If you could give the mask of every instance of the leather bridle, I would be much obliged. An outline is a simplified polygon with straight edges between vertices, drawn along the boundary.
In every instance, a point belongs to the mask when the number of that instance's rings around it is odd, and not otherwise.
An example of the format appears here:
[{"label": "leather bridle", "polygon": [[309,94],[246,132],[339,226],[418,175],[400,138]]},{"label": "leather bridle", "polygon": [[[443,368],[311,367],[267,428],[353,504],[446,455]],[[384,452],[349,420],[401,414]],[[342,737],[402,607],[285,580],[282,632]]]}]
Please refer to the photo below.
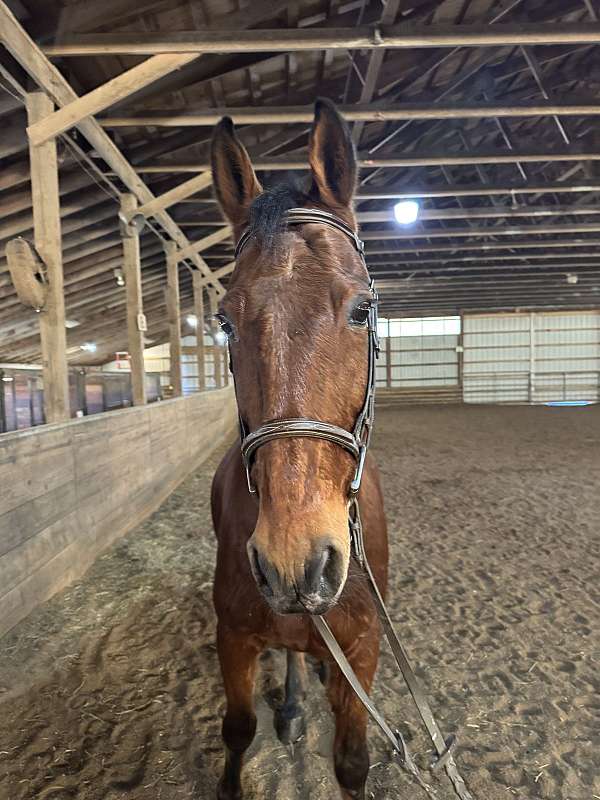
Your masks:
[{"label": "leather bridle", "polygon": [[[377,307],[378,297],[372,279],[369,286],[371,297],[366,323],[368,330],[368,351],[367,384],[364,402],[351,432],[334,424],[308,418],[277,419],[266,422],[254,431],[249,432],[240,414],[241,451],[249,492],[257,492],[251,477],[252,461],[255,453],[264,444],[279,439],[304,437],[332,442],[349,452],[356,461],[356,471],[349,487],[348,508],[350,536],[353,554],[366,576],[383,630],[437,753],[432,770],[445,769],[456,793],[461,800],[474,800],[458,770],[453,753],[456,737],[444,737],[394,628],[366,556],[358,498],[373,423],[376,376],[376,362],[379,352],[379,342],[377,332]],[[391,743],[402,765],[431,797],[437,797],[435,789],[425,781],[410,754],[401,733],[391,728],[375,707],[359,681],[323,616],[312,616],[313,623],[340,669],[374,721]],[[285,220],[289,226],[314,223],[325,224],[345,234],[352,242],[366,267],[363,242],[349,226],[335,215],[316,209],[293,208],[286,211]],[[239,239],[235,251],[236,260],[254,234],[248,228]],[[230,363],[235,388],[235,376],[230,352]]]},{"label": "leather bridle", "polygon": [[[276,419],[265,423],[253,432],[248,432],[244,421],[240,416],[241,450],[247,478],[248,489],[252,493],[257,492],[251,477],[253,456],[259,448],[273,440],[288,438],[312,438],[331,442],[341,447],[351,454],[356,461],[356,470],[349,489],[350,498],[356,496],[359,491],[373,422],[376,375],[375,363],[379,352],[379,343],[377,331],[377,307],[378,297],[372,280],[369,287],[371,298],[366,326],[368,330],[368,361],[367,384],[364,402],[351,432],[331,423],[307,418]],[[291,208],[285,213],[286,225],[299,225],[313,223],[325,224],[342,232],[350,239],[366,267],[363,243],[353,230],[341,220],[328,212],[316,209]],[[241,236],[235,251],[236,260],[245,246],[252,238],[252,232],[249,228]]]}]

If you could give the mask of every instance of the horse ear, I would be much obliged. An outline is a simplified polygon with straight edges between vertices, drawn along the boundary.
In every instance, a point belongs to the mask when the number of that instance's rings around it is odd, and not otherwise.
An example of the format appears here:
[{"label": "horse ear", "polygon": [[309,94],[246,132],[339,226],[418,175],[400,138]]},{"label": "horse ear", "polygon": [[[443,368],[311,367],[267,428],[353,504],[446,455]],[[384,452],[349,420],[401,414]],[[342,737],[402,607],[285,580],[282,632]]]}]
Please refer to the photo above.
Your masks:
[{"label": "horse ear", "polygon": [[357,161],[355,149],[348,126],[330,100],[319,98],[315,104],[315,113],[309,141],[309,160],[313,178],[313,185],[322,201],[327,205],[350,207],[356,187],[357,175]]},{"label": "horse ear", "polygon": [[255,174],[249,155],[237,136],[231,118],[224,116],[217,125],[214,131],[211,144],[211,164],[213,181],[218,201],[224,214],[233,225],[241,225],[247,221],[250,204],[262,192],[262,188]]}]

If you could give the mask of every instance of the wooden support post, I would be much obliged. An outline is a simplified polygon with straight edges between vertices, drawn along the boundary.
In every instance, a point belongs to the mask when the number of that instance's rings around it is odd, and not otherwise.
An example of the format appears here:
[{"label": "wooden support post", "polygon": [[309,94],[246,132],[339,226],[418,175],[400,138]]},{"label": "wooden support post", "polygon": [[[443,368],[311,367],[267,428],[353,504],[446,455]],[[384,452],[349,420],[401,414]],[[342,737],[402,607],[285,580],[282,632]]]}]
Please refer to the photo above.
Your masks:
[{"label": "wooden support post", "polygon": [[193,271],[194,308],[197,322],[196,329],[196,349],[198,376],[198,391],[204,391],[206,387],[205,368],[204,322],[203,277],[199,271]]},{"label": "wooden support post", "polygon": [[[222,388],[223,384],[222,368],[223,354],[222,347],[215,341],[216,325],[215,320],[211,320],[211,326],[213,333],[213,358],[215,385],[217,389]],[[214,289],[210,288],[208,292],[210,304],[210,309],[211,315],[216,314],[218,309],[218,297]]]},{"label": "wooden support post", "polygon": [[181,359],[182,355],[180,310],[177,245],[173,242],[167,242],[166,246],[167,264],[167,305],[169,328],[170,354],[170,382],[173,388],[173,396],[178,397],[182,395]]},{"label": "wooden support post", "polygon": [[[64,421],[70,419],[69,388],[66,348],[65,309],[64,302],[60,210],[56,140],[51,140],[38,147],[29,145],[35,247],[45,266],[48,289],[45,306],[40,315],[40,327],[43,371],[45,416],[48,423]],[[53,113],[54,105],[46,95],[40,92],[27,94],[26,102],[29,125],[33,124]]]},{"label": "wooden support post", "polygon": [[[144,353],[144,332],[146,325],[143,309],[140,248],[139,235],[134,226],[122,224],[123,267],[126,289],[127,313],[128,348],[130,358],[132,389],[132,399],[134,405],[143,405],[147,402],[145,382]],[[121,198],[121,210],[127,219],[134,212],[137,206],[137,198],[132,194],[123,194]]]},{"label": "wooden support post", "polygon": [[[78,99],[77,95],[59,70],[45,57],[40,49],[23,28],[5,3],[0,1],[0,41],[42,89],[52,97],[59,107],[63,107]],[[99,155],[143,204],[148,204],[155,199],[152,193],[114,143],[106,134],[92,116],[80,121],[77,126]],[[181,247],[187,246],[189,242],[181,230],[163,208],[159,208],[154,215],[159,223],[173,240]],[[198,269],[205,275],[210,275],[210,268],[197,253],[191,257]],[[222,294],[225,288],[215,279],[216,290]],[[29,124],[33,124],[38,119],[29,119]]]}]

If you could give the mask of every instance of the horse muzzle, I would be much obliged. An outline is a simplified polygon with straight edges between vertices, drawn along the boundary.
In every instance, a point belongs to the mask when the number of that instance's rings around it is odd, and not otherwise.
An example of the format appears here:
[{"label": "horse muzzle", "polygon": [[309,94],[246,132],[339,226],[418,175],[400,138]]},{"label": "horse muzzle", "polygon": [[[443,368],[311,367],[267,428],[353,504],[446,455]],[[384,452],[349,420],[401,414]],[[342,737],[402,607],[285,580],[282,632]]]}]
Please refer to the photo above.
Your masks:
[{"label": "horse muzzle", "polygon": [[348,554],[341,551],[334,542],[326,538],[320,540],[306,559],[291,570],[286,569],[283,565],[275,564],[253,539],[248,542],[248,553],[251,570],[260,592],[273,610],[280,614],[324,614],[335,605],[344,587],[348,568]]}]

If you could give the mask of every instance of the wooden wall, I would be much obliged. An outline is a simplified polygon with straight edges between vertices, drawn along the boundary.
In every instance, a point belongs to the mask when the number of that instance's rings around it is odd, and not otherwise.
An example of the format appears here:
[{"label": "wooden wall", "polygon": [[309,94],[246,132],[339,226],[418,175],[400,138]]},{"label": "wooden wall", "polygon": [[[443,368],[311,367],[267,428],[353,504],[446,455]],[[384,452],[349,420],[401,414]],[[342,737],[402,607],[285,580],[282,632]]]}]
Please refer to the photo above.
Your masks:
[{"label": "wooden wall", "polygon": [[191,471],[206,459],[223,440],[233,434],[236,422],[235,402],[232,387],[176,399],[7,434],[0,437],[0,635],[12,627],[38,605],[82,575],[102,551],[150,515]]}]

